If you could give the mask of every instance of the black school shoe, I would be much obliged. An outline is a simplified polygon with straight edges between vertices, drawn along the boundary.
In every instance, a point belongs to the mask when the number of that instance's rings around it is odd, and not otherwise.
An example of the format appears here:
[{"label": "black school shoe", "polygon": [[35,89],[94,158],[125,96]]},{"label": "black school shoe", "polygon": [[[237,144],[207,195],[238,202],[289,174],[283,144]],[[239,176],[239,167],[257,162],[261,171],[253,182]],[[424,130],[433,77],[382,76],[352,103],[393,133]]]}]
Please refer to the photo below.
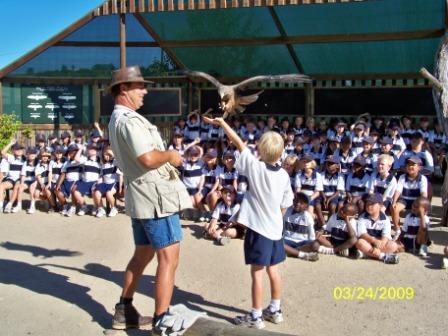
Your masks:
[{"label": "black school shoe", "polygon": [[113,317],[112,324],[112,329],[123,330],[135,328],[139,328],[144,326],[148,326],[152,323],[152,318],[148,316],[141,316],[136,309],[132,304],[122,304],[118,303],[115,307],[115,313]]}]

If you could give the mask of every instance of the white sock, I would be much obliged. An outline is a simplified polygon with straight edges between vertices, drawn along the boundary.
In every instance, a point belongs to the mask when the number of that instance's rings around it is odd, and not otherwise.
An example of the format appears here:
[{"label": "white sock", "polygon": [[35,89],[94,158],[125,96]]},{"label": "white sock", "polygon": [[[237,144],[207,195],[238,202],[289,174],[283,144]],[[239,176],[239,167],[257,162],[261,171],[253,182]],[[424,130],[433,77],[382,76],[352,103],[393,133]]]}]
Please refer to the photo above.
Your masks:
[{"label": "white sock", "polygon": [[262,309],[258,309],[252,308],[251,311],[251,315],[253,319],[260,318],[262,317]]},{"label": "white sock", "polygon": [[307,256],[309,254],[307,253],[302,251],[298,251],[298,258],[303,258]]},{"label": "white sock", "polygon": [[269,308],[272,313],[277,311],[280,310],[280,305],[281,301],[280,299],[276,300],[272,299],[269,305]]},{"label": "white sock", "polygon": [[381,252],[379,256],[379,259],[382,260],[384,259],[386,254],[382,252]]},{"label": "white sock", "polygon": [[334,249],[329,247],[327,247],[320,245],[322,246],[319,246],[318,252],[324,254],[334,254]]},{"label": "white sock", "polygon": [[31,200],[33,201],[30,201],[30,205],[31,207],[35,206],[35,200]]}]

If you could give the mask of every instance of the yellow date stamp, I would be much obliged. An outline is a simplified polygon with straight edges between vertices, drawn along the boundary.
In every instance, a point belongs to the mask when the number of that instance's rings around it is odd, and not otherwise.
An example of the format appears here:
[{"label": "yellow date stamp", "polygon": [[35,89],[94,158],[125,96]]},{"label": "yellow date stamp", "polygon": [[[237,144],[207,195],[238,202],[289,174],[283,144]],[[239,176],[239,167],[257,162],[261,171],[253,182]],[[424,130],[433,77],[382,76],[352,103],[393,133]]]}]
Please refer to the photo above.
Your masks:
[{"label": "yellow date stamp", "polygon": [[333,296],[334,300],[339,301],[365,301],[369,300],[374,301],[383,301],[387,300],[392,301],[396,301],[411,300],[415,297],[415,292],[413,287],[396,287],[392,286],[388,287],[384,286],[378,287],[350,286],[346,286],[342,287],[333,287]]}]

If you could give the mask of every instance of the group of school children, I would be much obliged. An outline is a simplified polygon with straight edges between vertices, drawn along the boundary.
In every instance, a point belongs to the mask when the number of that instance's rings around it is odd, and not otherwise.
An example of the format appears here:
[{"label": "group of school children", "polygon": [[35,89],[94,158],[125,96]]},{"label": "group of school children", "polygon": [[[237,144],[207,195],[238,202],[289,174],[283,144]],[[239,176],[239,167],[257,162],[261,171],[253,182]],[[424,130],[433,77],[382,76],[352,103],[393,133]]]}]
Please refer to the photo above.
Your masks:
[{"label": "group of school children", "polygon": [[[0,182],[0,198],[1,212],[9,214],[17,213],[22,211],[23,192],[28,189],[30,201],[26,212],[33,215],[38,208],[51,213],[56,212],[68,217],[75,215],[83,216],[89,212],[96,217],[108,216],[112,217],[118,214],[116,202],[123,194],[123,176],[114,159],[114,155],[97,123],[91,133],[86,143],[83,130],[75,130],[73,135],[68,131],[62,132],[59,138],[52,134],[47,138],[42,133],[36,136],[36,145],[25,149],[18,140],[14,139],[1,151]],[[91,197],[93,201],[93,209],[86,204],[86,197]],[[103,197],[107,202],[109,210],[104,207]],[[37,208],[37,202],[41,202],[41,206]]]},{"label": "group of school children", "polygon": [[[431,176],[441,177],[444,170],[444,157],[447,147],[447,139],[437,123],[431,128],[428,118],[421,118],[416,128],[414,120],[408,117],[386,120],[378,117],[371,120],[360,118],[350,126],[342,119],[332,119],[330,127],[322,120],[317,127],[313,118],[307,119],[305,125],[303,118],[298,115],[292,124],[286,117],[279,123],[273,116],[266,119],[234,118],[229,124],[256,156],[258,141],[266,131],[276,131],[282,135],[285,145],[283,154],[278,163],[290,176],[291,187],[295,195],[294,204],[284,213],[284,234],[285,250],[288,255],[311,261],[319,260],[317,252],[360,258],[369,257],[393,264],[399,261],[398,252],[410,251],[426,257],[430,243],[428,232],[430,223],[428,215],[432,195]],[[203,122],[198,114],[191,114],[187,121],[182,120],[177,123],[170,148],[181,152],[186,159],[180,170],[182,178],[192,199],[193,205],[201,214],[199,220],[204,222],[204,236],[215,239],[223,245],[229,243],[231,238],[243,237],[244,229],[232,220],[236,215],[246,192],[251,188],[246,177],[235,168],[239,153],[225,135],[220,127]],[[401,216],[404,220],[401,226]]]}]

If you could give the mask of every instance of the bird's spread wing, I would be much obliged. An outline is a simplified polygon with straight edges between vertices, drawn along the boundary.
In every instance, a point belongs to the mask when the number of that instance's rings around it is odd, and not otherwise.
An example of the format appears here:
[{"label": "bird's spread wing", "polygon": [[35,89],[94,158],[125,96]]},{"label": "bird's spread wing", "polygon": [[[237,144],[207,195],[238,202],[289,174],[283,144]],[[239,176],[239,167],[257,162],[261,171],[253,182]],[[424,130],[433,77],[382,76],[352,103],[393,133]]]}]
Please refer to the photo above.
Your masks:
[{"label": "bird's spread wing", "polygon": [[218,88],[223,85],[217,80],[217,79],[210,75],[206,73],[198,71],[192,71],[189,70],[182,72],[186,75],[190,77],[200,77],[207,80],[212,83],[212,84]]},{"label": "bird's spread wing", "polygon": [[243,96],[239,96],[237,99],[237,104],[242,105],[248,105],[256,101],[261,93],[264,92],[262,91],[264,90],[260,91],[251,95]]},{"label": "bird's spread wing", "polygon": [[311,78],[305,75],[299,74],[288,74],[284,75],[275,75],[257,76],[249,78],[237,84],[233,85],[234,88],[242,89],[252,83],[257,82],[275,81],[278,82],[303,82],[307,83],[311,82]]}]

